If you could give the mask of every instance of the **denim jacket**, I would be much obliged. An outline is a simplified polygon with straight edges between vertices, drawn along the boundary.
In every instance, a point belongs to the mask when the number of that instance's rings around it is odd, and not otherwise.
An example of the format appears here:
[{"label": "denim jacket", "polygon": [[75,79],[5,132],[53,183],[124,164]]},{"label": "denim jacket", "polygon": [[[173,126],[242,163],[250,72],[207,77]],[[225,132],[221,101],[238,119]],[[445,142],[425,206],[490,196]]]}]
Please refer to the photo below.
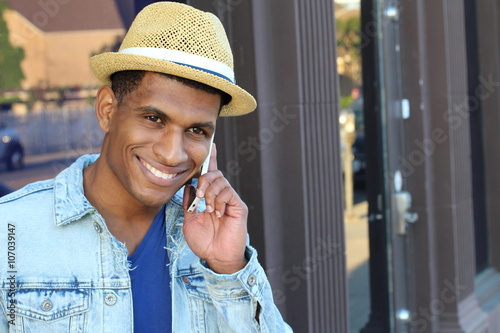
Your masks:
[{"label": "denim jacket", "polygon": [[[39,333],[78,332],[133,332],[133,307],[126,247],[110,233],[103,218],[87,200],[83,192],[83,169],[96,160],[97,155],[82,157],[52,180],[36,182],[0,199],[0,328],[0,332],[35,332]],[[248,245],[246,252],[248,264],[238,272],[226,275],[215,273],[189,249],[182,232],[183,214],[181,189],[166,206],[167,249],[170,260],[170,272],[171,276],[173,332],[291,332],[289,326],[285,323],[273,302],[271,289],[263,269],[258,262],[256,251]]]}]

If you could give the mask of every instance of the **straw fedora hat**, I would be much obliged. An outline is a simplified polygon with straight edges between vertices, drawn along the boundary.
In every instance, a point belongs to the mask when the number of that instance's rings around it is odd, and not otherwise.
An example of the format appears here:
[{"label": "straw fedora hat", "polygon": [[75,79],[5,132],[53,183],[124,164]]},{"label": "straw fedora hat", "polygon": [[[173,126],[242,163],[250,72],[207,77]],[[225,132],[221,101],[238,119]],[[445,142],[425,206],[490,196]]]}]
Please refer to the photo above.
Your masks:
[{"label": "straw fedora hat", "polygon": [[118,52],[107,52],[91,57],[90,65],[97,78],[105,85],[111,85],[110,77],[114,72],[129,70],[142,70],[169,74],[197,81],[213,87],[225,92],[231,96],[231,101],[222,107],[220,116],[233,116],[242,115],[253,111],[256,107],[256,101],[248,92],[235,84],[233,58],[229,43],[222,24],[216,16],[210,13],[201,11],[184,4],[172,2],[158,2],[145,7],[136,17],[125,37]]}]

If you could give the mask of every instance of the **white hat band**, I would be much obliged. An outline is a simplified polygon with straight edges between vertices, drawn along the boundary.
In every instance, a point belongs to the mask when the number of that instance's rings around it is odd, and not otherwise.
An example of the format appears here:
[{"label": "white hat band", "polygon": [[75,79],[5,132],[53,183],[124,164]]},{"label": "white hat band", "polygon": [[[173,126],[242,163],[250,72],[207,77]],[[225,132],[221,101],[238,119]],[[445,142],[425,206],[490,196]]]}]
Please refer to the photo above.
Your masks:
[{"label": "white hat band", "polygon": [[234,71],[230,67],[223,63],[212,59],[197,55],[176,50],[150,47],[131,47],[119,51],[119,53],[123,53],[144,56],[161,60],[168,61],[187,66],[207,72],[223,78],[234,84],[235,80]]}]

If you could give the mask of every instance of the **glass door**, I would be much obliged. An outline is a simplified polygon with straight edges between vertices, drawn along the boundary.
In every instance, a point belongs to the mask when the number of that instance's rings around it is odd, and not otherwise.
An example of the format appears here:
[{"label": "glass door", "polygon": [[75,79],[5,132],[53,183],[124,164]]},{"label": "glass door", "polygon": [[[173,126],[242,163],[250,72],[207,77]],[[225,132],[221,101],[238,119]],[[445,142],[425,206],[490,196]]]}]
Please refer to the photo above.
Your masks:
[{"label": "glass door", "polygon": [[405,173],[403,157],[405,153],[405,121],[410,115],[409,102],[404,98],[401,59],[400,30],[400,3],[396,0],[375,0],[362,2],[362,28],[363,45],[362,49],[363,71],[365,134],[366,138],[365,142],[367,169],[367,190],[370,255],[370,283],[371,307],[369,321],[360,332],[364,333],[373,332],[407,332],[411,314],[410,309],[409,288],[412,284],[408,253],[410,238],[407,233],[408,224],[416,220],[417,216],[411,213],[411,194],[405,191]]},{"label": "glass door", "polygon": [[407,234],[408,224],[416,221],[418,216],[411,213],[411,194],[405,191],[404,177],[405,173],[402,156],[405,156],[405,142],[404,121],[410,117],[410,109],[408,100],[404,98],[401,65],[400,22],[400,3],[396,0],[382,0],[377,2],[376,9],[379,35],[377,46],[379,93],[381,131],[380,135],[383,177],[383,187],[381,193],[382,218],[386,225],[387,257],[387,272],[389,296],[389,323],[392,332],[407,332],[410,317],[408,288],[412,285],[411,280],[414,275],[409,271],[408,258],[408,248],[409,238]]}]

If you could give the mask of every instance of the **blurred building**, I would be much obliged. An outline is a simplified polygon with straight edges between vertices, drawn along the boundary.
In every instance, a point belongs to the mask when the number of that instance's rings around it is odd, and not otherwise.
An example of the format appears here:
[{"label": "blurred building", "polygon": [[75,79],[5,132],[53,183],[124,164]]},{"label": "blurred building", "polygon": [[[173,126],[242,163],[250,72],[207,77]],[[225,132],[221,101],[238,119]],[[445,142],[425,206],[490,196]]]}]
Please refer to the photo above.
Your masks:
[{"label": "blurred building", "polygon": [[399,1],[362,1],[363,80],[369,213],[371,301],[371,317],[362,332],[461,332],[500,332],[500,264],[498,235],[500,212],[500,176],[497,171],[500,166],[500,51],[498,45],[500,38],[500,0],[463,0],[421,1],[403,0]]},{"label": "blurred building", "polygon": [[25,57],[21,64],[25,78],[22,82],[22,89],[28,89],[38,87],[46,88],[73,87],[82,87],[99,84],[97,80],[91,71],[89,65],[89,57],[104,50],[113,48],[121,39],[125,31],[119,9],[113,0],[91,0],[79,1],[57,0],[42,0],[38,1],[24,0],[6,0],[11,9],[6,11],[4,16],[9,30],[11,43],[24,49]]}]

